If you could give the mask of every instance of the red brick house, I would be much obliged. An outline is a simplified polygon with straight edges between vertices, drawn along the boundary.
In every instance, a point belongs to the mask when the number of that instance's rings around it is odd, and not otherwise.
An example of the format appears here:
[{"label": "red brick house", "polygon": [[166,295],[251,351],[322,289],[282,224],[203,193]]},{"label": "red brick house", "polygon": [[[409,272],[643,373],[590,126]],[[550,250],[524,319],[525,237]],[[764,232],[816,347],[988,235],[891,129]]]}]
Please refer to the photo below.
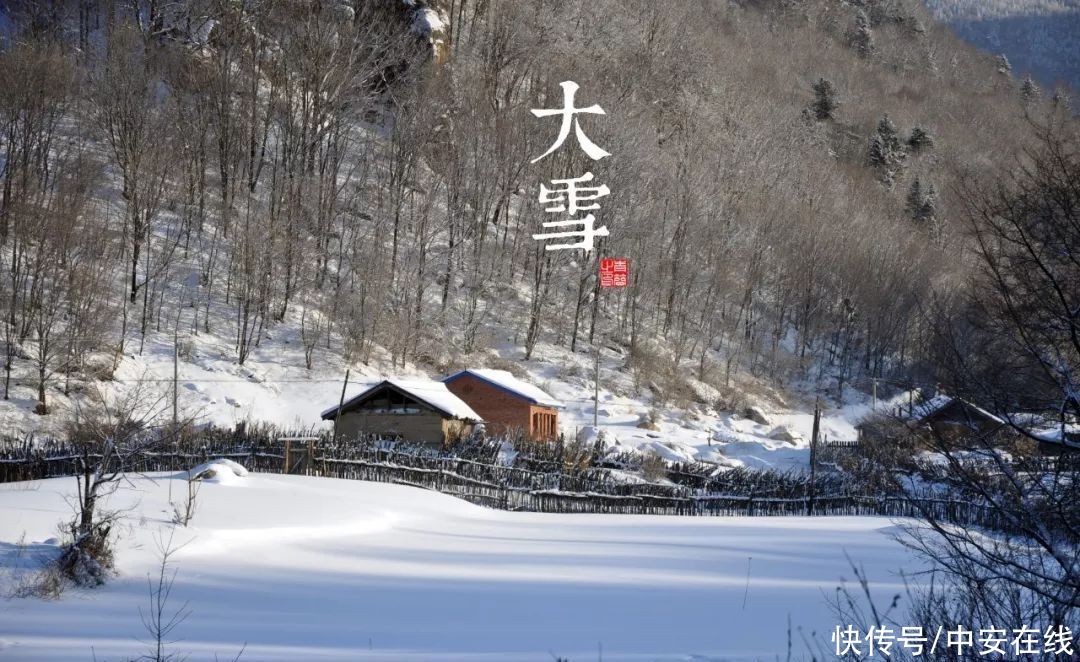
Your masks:
[{"label": "red brick house", "polygon": [[558,411],[563,405],[539,388],[516,378],[510,372],[490,369],[467,369],[443,379],[448,389],[481,416],[488,432],[492,434],[514,434],[520,432],[535,440],[555,439],[559,434]]}]

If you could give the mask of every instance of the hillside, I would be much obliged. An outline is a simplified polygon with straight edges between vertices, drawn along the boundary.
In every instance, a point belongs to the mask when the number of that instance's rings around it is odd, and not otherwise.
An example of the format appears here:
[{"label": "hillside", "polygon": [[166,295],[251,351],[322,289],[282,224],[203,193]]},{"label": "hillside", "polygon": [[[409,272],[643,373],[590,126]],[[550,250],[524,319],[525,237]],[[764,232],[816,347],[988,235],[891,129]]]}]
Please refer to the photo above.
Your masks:
[{"label": "hillside", "polygon": [[1006,55],[1016,73],[1022,75],[1031,74],[1048,89],[1063,83],[1073,90],[1080,89],[1080,34],[1080,2],[1074,0],[927,0],[927,5],[939,19],[954,29],[958,35],[987,51]]},{"label": "hillside", "polygon": [[[691,457],[788,466],[805,458],[805,444],[772,443],[770,432],[731,415],[759,402],[809,437],[809,409],[820,394],[833,414],[825,434],[848,438],[872,378],[899,384],[934,384],[936,375],[922,302],[967,288],[966,236],[954,217],[957,179],[992,175],[1032,138],[1023,118],[1056,112],[1047,100],[1024,98],[1018,81],[998,71],[994,58],[963,44],[914,2],[705,2],[698,5],[631,1],[422,5],[425,24],[393,3],[269,3],[255,13],[236,5],[135,3],[147,13],[105,12],[103,3],[59,3],[51,14],[30,3],[12,3],[3,16],[4,48],[0,55],[0,149],[4,187],[0,203],[5,369],[0,419],[8,436],[34,430],[61,434],[80,408],[131,390],[147,391],[155,420],[172,417],[173,355],[177,356],[178,419],[229,424],[244,421],[307,425],[339,397],[346,367],[355,385],[389,374],[445,374],[464,366],[511,368],[568,402],[564,433],[591,424],[592,355],[602,351],[602,420],[621,441]],[[541,183],[589,171],[611,191],[595,214],[611,231],[595,252],[547,251],[532,237],[546,216],[536,197]],[[607,115],[582,119],[587,134],[613,156],[595,163],[571,148],[536,164],[556,130],[528,112],[551,104],[563,79],[580,83],[581,103],[602,105]],[[599,256],[629,257],[633,276],[626,290],[600,291],[595,273]],[[652,435],[634,426],[654,409],[661,428]],[[751,444],[726,456],[712,441]]]}]

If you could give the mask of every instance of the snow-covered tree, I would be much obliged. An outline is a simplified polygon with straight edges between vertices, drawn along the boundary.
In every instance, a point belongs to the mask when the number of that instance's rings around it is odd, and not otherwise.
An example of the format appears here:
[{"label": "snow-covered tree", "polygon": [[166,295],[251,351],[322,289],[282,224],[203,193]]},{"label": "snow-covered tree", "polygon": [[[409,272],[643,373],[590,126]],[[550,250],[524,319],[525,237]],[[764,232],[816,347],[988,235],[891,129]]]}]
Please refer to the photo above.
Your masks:
[{"label": "snow-covered tree", "polygon": [[1026,103],[1028,103],[1036,100],[1041,96],[1041,92],[1040,88],[1030,75],[1026,76],[1021,85],[1021,96]]},{"label": "snow-covered tree", "polygon": [[931,183],[927,188],[926,193],[920,206],[918,211],[917,220],[923,223],[936,235],[938,227],[938,208],[936,187]]},{"label": "snow-covered tree", "polygon": [[881,181],[891,187],[905,160],[906,153],[899,139],[897,129],[886,113],[880,120],[875,132],[871,137],[869,142],[868,157],[869,164],[879,170]]},{"label": "snow-covered tree", "polygon": [[915,177],[910,185],[905,204],[905,210],[912,220],[921,226],[927,227],[932,233],[936,233],[937,219],[937,194],[936,187],[931,183],[925,186],[919,177]]},{"label": "snow-covered tree", "polygon": [[1070,112],[1071,108],[1071,97],[1062,87],[1055,88],[1051,101],[1056,108],[1060,108]]},{"label": "snow-covered tree", "polygon": [[1011,73],[1012,69],[1011,64],[1005,54],[999,54],[997,57],[997,69],[999,73],[1007,75]]},{"label": "snow-covered tree", "polygon": [[865,10],[859,9],[856,15],[854,28],[851,33],[850,40],[852,46],[860,56],[866,58],[874,54],[875,50],[875,42],[870,20]]}]

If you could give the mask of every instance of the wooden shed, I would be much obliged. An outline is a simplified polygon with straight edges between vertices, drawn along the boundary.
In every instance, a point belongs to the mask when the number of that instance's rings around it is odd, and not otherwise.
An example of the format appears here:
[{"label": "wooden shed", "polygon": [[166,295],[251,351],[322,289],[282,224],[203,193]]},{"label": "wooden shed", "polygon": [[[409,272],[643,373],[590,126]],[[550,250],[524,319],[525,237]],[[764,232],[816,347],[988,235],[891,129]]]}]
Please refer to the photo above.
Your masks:
[{"label": "wooden shed", "polygon": [[856,428],[861,439],[872,441],[883,436],[887,438],[893,425],[903,425],[914,438],[921,438],[933,447],[932,441],[942,441],[962,447],[969,446],[976,438],[984,438],[998,431],[1006,425],[1002,419],[974,404],[959,397],[940,394],[930,398],[907,406],[897,405],[894,410],[880,412],[858,424]]},{"label": "wooden shed", "polygon": [[390,379],[380,382],[344,402],[339,417],[337,405],[322,412],[322,420],[337,420],[337,435],[339,439],[353,439],[365,434],[429,444],[447,444],[471,433],[475,424],[482,420],[478,414],[439,381]]},{"label": "wooden shed", "polygon": [[558,410],[564,406],[541,389],[515,377],[508,371],[489,369],[467,369],[450,376],[443,380],[449,390],[466,403],[483,418],[486,430],[493,434],[524,434],[533,439],[540,440],[556,439],[559,434]]},{"label": "wooden shed", "polygon": [[985,435],[993,432],[1005,425],[1004,421],[987,411],[959,397],[944,395],[938,395],[914,407],[911,420],[914,427],[927,427],[943,437],[960,437],[972,434]]}]

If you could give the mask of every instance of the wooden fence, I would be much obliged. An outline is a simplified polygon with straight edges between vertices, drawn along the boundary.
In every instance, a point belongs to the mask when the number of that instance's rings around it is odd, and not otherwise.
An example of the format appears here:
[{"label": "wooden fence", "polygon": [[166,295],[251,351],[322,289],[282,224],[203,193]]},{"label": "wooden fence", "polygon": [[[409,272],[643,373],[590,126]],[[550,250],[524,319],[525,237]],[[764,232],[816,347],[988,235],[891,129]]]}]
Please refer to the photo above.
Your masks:
[{"label": "wooden fence", "polygon": [[[402,484],[440,491],[486,507],[547,513],[584,513],[699,516],[870,515],[920,518],[929,513],[940,519],[962,525],[1007,531],[998,511],[975,502],[938,498],[932,495],[879,496],[845,489],[843,478],[825,476],[812,486],[805,476],[772,472],[716,472],[703,476],[697,467],[672,467],[667,483],[628,483],[606,469],[591,469],[575,473],[544,472],[438,454],[382,448],[375,443],[315,446],[312,456],[301,469],[307,475]],[[264,439],[232,442],[218,440],[138,453],[127,460],[124,469],[131,472],[183,471],[215,457],[233,459],[254,472],[285,473],[289,443]],[[85,461],[76,448],[59,442],[0,447],[0,483],[76,475]]]}]

